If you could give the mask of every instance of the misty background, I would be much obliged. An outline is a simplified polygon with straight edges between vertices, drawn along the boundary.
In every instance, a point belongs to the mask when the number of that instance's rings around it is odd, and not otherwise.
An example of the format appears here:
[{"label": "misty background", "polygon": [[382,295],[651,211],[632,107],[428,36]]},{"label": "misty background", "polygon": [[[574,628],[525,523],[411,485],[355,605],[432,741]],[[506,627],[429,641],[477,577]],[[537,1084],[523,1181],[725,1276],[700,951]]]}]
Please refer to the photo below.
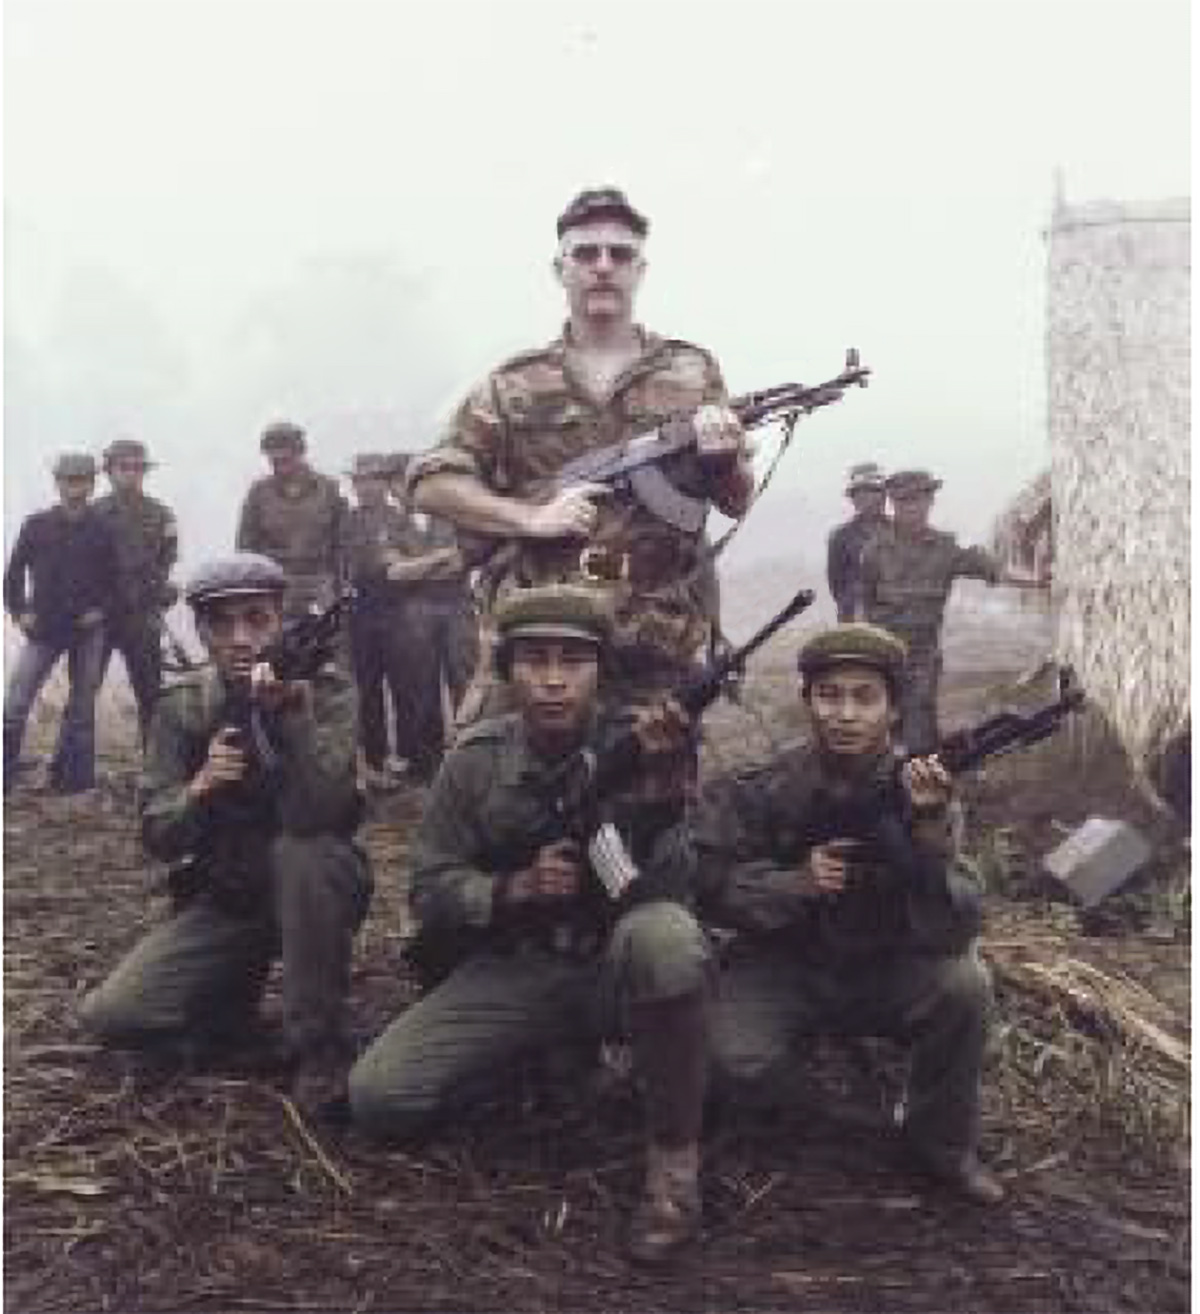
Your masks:
[{"label": "misty background", "polygon": [[23,515],[54,499],[48,469],[58,449],[99,449],[121,433],[143,439],[159,464],[146,486],[177,509],[183,569],[230,544],[243,491],[265,469],[256,444],[264,423],[285,416],[307,426],[313,465],[340,474],[356,451],[425,447],[463,390],[501,358],[554,337],[564,312],[550,268],[556,215],[582,186],[619,184],[652,221],[639,318],[657,331],[698,341],[718,354],[732,392],[835,374],[852,344],[875,373],[870,387],[801,423],[794,445],[728,558],[738,569],[787,557],[819,568],[827,529],[845,515],[844,472],[856,460],[932,468],[945,480],[934,518],[969,541],[987,537],[993,516],[1045,462],[1043,326],[1046,227],[1060,176],[1067,201],[1155,199],[1189,193],[1189,14],[1185,0],[890,0],[694,3],[360,3],[355,0],[8,0],[4,7],[4,531],[7,550]]}]

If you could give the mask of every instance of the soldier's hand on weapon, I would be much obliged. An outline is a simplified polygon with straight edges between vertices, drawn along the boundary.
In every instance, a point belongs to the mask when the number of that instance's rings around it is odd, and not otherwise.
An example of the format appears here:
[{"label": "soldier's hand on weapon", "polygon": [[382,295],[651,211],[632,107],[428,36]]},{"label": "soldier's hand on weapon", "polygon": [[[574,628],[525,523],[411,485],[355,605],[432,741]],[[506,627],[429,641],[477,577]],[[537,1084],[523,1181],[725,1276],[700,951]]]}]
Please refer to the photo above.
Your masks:
[{"label": "soldier's hand on weapon", "polygon": [[735,412],[725,405],[709,404],[697,409],[691,420],[696,436],[697,451],[702,459],[719,463],[735,460],[751,454],[745,431]]},{"label": "soldier's hand on weapon", "polygon": [[594,499],[609,495],[611,490],[606,485],[595,483],[584,483],[559,491],[549,502],[529,507],[524,530],[529,537],[551,539],[590,537],[595,528],[599,513]]},{"label": "soldier's hand on weapon", "polygon": [[799,884],[801,893],[808,896],[840,894],[846,887],[850,859],[858,843],[850,839],[834,839],[811,849],[799,868]]},{"label": "soldier's hand on weapon", "polygon": [[18,614],[15,618],[15,622],[21,631],[27,638],[31,636],[36,623],[36,615],[32,611],[28,611]]},{"label": "soldier's hand on weapon", "polygon": [[509,902],[518,903],[539,900],[555,900],[575,897],[581,887],[583,876],[581,857],[578,846],[573,840],[565,839],[541,848],[530,865],[512,876],[507,883],[504,895]]},{"label": "soldier's hand on weapon", "polygon": [[241,781],[247,767],[247,757],[239,742],[241,733],[236,727],[226,726],[213,737],[209,744],[206,760],[187,786],[188,793],[194,798],[199,798],[218,788]]},{"label": "soldier's hand on weapon", "polygon": [[298,708],[307,704],[311,697],[311,684],[305,680],[280,680],[268,662],[257,662],[251,670],[251,691],[254,702],[265,711],[272,712]]},{"label": "soldier's hand on weapon", "polygon": [[949,805],[953,787],[951,776],[936,756],[910,759],[901,770],[901,779],[914,809],[920,812],[934,812]]},{"label": "soldier's hand on weapon", "polygon": [[633,730],[637,737],[642,753],[648,756],[677,753],[687,747],[693,719],[675,698],[668,698],[663,702],[638,709],[633,718]]}]

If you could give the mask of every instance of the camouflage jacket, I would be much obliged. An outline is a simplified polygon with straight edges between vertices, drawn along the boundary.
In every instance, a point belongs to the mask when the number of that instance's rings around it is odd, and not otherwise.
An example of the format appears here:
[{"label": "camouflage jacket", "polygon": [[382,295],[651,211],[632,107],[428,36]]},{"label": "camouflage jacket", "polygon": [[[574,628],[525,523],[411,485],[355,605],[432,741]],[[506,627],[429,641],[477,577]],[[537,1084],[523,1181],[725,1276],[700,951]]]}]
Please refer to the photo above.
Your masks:
[{"label": "camouflage jacket", "polygon": [[[520,715],[513,714],[478,722],[464,733],[443,762],[420,823],[413,851],[412,906],[425,934],[452,937],[477,932],[482,944],[545,928],[511,924],[496,897],[506,877],[530,864],[538,848],[563,836],[549,805],[547,786],[553,765],[537,755],[528,742]],[[638,867],[642,892],[689,899],[691,887],[691,851],[682,819],[666,824],[633,826],[618,813],[614,818]],[[573,921],[574,949],[603,932],[614,908],[593,878],[575,907],[563,908],[562,919]],[[606,730],[597,723],[588,734],[590,743],[602,743]]]},{"label": "camouflage jacket", "polygon": [[307,468],[295,482],[286,484],[269,475],[254,482],[243,503],[236,539],[237,549],[259,553],[277,561],[289,578],[288,611],[302,610],[312,603],[324,604],[331,600],[334,586],[342,577],[346,514],[349,510],[335,480]]},{"label": "camouflage jacket", "polygon": [[[896,786],[897,761],[890,751],[865,762],[850,776],[809,743],[789,748],[769,765],[714,780],[706,787],[692,827],[697,865],[696,892],[701,915],[710,922],[742,931],[751,944],[769,940],[812,958],[870,955],[881,952],[954,952],[974,933],[979,913],[973,883],[958,861],[956,808],[937,818],[914,821],[905,796]],[[813,847],[839,837],[863,840],[852,859],[846,889],[834,896],[807,896],[798,890],[798,868]],[[921,868],[919,880],[900,871],[875,830],[886,797]]]},{"label": "camouflage jacket", "polygon": [[129,495],[111,492],[94,501],[95,509],[109,526],[116,546],[117,562],[117,613],[134,616],[163,610],[173,600],[168,592],[168,579],[178,556],[178,531],[174,513],[159,500],[144,494]]},{"label": "camouflage jacket", "polygon": [[280,761],[271,773],[253,769],[245,780],[213,791],[198,801],[189,797],[186,787],[205,761],[211,739],[227,722],[225,685],[212,667],[204,667],[164,690],[157,703],[148,739],[140,784],[141,837],[146,851],[153,857],[173,864],[187,858],[217,858],[220,863],[253,860],[270,837],[284,832],[301,838],[330,832],[349,834],[357,827],[359,808],[356,772],[357,736],[357,700],[353,684],[331,663],[313,678],[311,708],[288,711],[271,720],[267,729]]},{"label": "camouflage jacket", "polygon": [[828,538],[827,567],[827,580],[830,591],[837,605],[838,619],[843,622],[855,620],[861,603],[860,574],[860,557],[865,544],[887,521],[882,515],[862,516],[857,515],[833,529]]},{"label": "camouflage jacket", "polygon": [[[638,330],[645,350],[617,381],[608,401],[596,403],[570,373],[566,333],[546,347],[514,357],[492,372],[461,404],[437,446],[415,459],[409,469],[409,487],[435,472],[472,474],[494,493],[533,500],[549,489],[557,473],[576,457],[620,442],[681,412],[728,398],[717,361],[700,346]],[[590,545],[628,563],[628,577],[607,582],[617,616],[617,651],[638,649],[676,666],[691,659],[709,636],[711,579],[695,577],[703,531],[689,535],[658,518],[627,492],[603,499]],[[500,593],[512,582],[546,582],[580,577],[580,544],[523,540],[506,567]],[[688,496],[705,498],[709,490],[701,462],[692,454],[673,458],[668,473],[672,483]]]},{"label": "camouflage jacket", "polygon": [[970,577],[997,583],[1001,572],[998,563],[981,547],[960,548],[953,534],[931,529],[916,538],[902,536],[891,523],[881,526],[865,543],[860,558],[860,578],[866,620],[892,631],[907,642],[911,650],[937,647],[946,603],[955,577]]},{"label": "camouflage jacket", "polygon": [[[457,547],[455,535],[446,522],[430,519],[423,525],[408,511],[389,502],[379,507],[355,507],[348,512],[345,537],[347,570],[362,602],[368,605],[401,601],[419,591],[421,595],[450,593],[459,594],[464,588],[465,570],[460,553],[452,557],[447,553]],[[416,579],[388,580],[387,573],[388,561],[394,554],[407,559],[432,557]]]}]

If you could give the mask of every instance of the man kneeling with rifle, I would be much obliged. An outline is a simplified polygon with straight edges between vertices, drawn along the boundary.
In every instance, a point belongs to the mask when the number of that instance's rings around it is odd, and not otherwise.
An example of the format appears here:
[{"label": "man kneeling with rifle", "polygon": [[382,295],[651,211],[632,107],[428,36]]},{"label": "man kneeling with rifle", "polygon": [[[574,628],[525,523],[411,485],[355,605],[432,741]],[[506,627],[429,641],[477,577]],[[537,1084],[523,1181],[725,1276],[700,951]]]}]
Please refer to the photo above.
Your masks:
[{"label": "man kneeling with rifle", "polygon": [[514,590],[497,612],[496,670],[514,695],[518,711],[477,723],[461,736],[435,780],[414,848],[411,903],[422,926],[414,961],[442,979],[379,1037],[350,1073],[351,1112],[367,1131],[392,1140],[416,1139],[478,1097],[534,1050],[573,1046],[582,1038],[628,1035],[644,1094],[648,1138],[646,1192],[631,1227],[630,1252],[645,1263],[662,1260],[692,1238],[699,1224],[698,1145],[705,1091],[711,963],[708,939],[686,906],[693,872],[682,798],[640,787],[686,738],[686,715],[676,706],[639,714],[635,729],[645,755],[618,798],[604,801],[603,816],[563,816],[552,806],[561,769],[591,747],[603,755],[606,734],[628,728],[607,725],[599,704],[612,621],[599,590],[569,583]]},{"label": "man kneeling with rifle", "polygon": [[349,1055],[342,1019],[354,936],[370,902],[371,881],[365,856],[352,840],[362,811],[356,783],[356,701],[353,686],[329,660],[335,609],[284,628],[282,604],[288,580],[274,561],[241,552],[201,568],[185,592],[213,665],[198,669],[162,694],[150,728],[141,787],[141,835],[147,853],[171,864],[172,917],[151,931],[82,1003],[83,1022],[109,1043],[138,1046],[186,1039],[206,1045],[244,1037],[274,957],[282,956],[283,1037],[295,1066],[293,1095],[304,1112],[323,1113],[343,1095]]},{"label": "man kneeling with rifle", "polygon": [[992,997],[989,976],[977,953],[979,896],[956,862],[951,776],[936,756],[900,762],[892,747],[904,677],[905,646],[888,631],[866,624],[843,624],[811,637],[799,654],[803,698],[810,715],[814,739],[755,772],[711,782],[695,833],[702,914],[742,933],[733,942],[713,1017],[713,1081],[729,1094],[769,1079],[784,1066],[794,1043],[813,1033],[892,1036],[909,1045],[910,1064],[902,1131],[918,1167],[981,1204],[1000,1201],[1003,1187],[977,1158],[980,1070]]}]

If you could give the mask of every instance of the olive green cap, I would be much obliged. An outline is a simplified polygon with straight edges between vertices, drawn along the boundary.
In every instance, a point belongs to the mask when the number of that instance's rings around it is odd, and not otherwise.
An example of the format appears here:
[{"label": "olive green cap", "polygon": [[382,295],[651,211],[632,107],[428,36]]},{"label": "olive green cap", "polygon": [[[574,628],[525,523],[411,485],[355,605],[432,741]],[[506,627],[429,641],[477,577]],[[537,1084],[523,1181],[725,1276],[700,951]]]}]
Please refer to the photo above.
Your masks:
[{"label": "olive green cap", "polygon": [[908,649],[902,640],[884,628],[864,622],[852,622],[825,629],[812,636],[801,648],[798,657],[798,668],[806,681],[831,667],[850,664],[865,666],[879,671],[893,686],[903,678]]},{"label": "olive green cap", "polygon": [[552,584],[517,589],[507,595],[498,607],[494,617],[500,642],[506,644],[515,638],[536,637],[576,638],[604,647],[610,640],[612,629],[612,613],[603,596],[595,589],[575,584]]}]

